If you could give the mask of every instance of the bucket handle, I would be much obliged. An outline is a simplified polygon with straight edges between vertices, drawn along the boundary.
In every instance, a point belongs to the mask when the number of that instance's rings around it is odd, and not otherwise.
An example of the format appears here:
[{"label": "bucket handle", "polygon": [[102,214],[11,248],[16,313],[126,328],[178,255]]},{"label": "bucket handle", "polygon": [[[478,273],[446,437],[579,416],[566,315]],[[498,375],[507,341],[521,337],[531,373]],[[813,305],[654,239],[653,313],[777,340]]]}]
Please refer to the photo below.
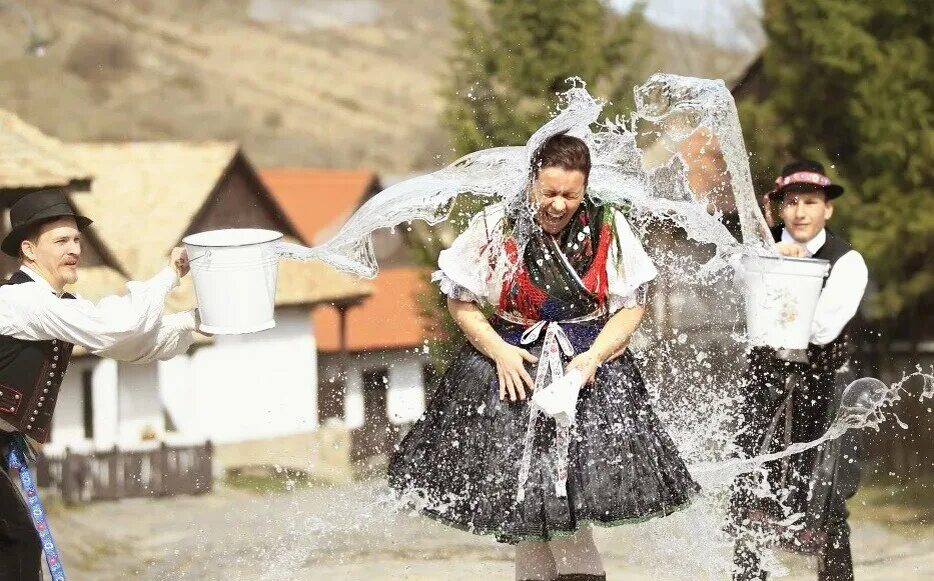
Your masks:
[{"label": "bucket handle", "polygon": [[206,250],[201,254],[193,258],[189,259],[189,264],[202,259],[203,258],[208,257],[208,259],[211,255],[211,251],[210,250]]}]

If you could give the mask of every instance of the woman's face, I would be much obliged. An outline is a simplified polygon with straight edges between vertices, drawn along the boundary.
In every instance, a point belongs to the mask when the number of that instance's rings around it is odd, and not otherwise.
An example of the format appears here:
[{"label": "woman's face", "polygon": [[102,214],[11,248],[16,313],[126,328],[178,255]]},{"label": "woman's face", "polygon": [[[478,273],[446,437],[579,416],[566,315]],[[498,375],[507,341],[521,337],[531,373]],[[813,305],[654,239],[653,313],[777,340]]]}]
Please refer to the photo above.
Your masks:
[{"label": "woman's face", "polygon": [[568,170],[558,167],[543,167],[539,171],[537,176],[532,185],[533,200],[537,205],[537,219],[540,225],[547,233],[555,235],[561,232],[568,224],[583,200],[586,183],[586,178],[583,172],[576,170]]}]

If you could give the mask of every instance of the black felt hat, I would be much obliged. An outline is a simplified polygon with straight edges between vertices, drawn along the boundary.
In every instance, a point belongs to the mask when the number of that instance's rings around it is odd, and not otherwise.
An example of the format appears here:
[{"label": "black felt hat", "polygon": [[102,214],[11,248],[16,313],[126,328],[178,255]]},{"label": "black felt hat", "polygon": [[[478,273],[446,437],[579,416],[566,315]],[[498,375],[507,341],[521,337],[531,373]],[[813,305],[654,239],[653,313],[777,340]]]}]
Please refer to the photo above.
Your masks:
[{"label": "black felt hat", "polygon": [[15,202],[10,209],[11,230],[0,244],[0,249],[6,254],[15,258],[19,256],[20,245],[23,239],[37,226],[52,220],[65,217],[71,217],[75,219],[79,230],[83,230],[93,222],[88,218],[77,214],[69,202],[64,192],[59,189],[36,191],[24,196]]},{"label": "black felt hat", "polygon": [[800,191],[812,189],[822,189],[829,200],[844,194],[844,187],[833,183],[826,175],[822,163],[810,160],[800,160],[788,164],[781,170],[781,176],[776,179],[773,194],[780,198],[787,192]]}]

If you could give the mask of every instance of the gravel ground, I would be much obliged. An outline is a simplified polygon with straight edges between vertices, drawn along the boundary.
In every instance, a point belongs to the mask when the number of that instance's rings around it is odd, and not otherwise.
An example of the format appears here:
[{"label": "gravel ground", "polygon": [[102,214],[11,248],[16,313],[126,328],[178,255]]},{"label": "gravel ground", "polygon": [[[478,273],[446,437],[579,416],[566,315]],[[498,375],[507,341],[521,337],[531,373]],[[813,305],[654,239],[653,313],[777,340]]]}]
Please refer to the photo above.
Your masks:
[{"label": "gravel ground", "polygon": [[[289,493],[257,494],[223,487],[206,496],[163,499],[138,499],[92,505],[54,512],[52,522],[70,579],[102,581],[130,579],[159,580],[198,579],[252,580],[379,579],[444,580],[512,579],[512,549],[489,540],[441,526],[426,519],[398,513],[382,502],[382,487],[374,482],[336,488],[304,488]],[[699,524],[699,516],[690,510],[656,523],[597,530],[595,535],[605,559],[609,579],[646,580],[722,579],[723,574],[710,571],[716,561],[728,558],[729,551],[706,541],[713,533]],[[852,521],[854,553],[859,581],[934,578],[934,535],[926,531],[903,536],[874,521]],[[812,563],[805,559],[783,556],[781,562],[789,568],[789,580],[816,579]]]}]

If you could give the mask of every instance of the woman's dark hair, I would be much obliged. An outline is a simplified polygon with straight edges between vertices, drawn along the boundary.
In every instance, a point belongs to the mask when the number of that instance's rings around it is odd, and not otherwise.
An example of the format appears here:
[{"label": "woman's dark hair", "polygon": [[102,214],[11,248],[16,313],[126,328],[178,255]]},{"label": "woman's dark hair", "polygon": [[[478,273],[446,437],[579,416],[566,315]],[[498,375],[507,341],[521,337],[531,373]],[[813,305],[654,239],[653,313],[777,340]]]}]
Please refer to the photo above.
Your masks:
[{"label": "woman's dark hair", "polygon": [[548,139],[542,146],[533,158],[533,173],[537,176],[541,168],[556,167],[569,171],[580,171],[585,175],[585,180],[590,177],[591,161],[589,149],[583,140],[564,134],[559,134]]}]

